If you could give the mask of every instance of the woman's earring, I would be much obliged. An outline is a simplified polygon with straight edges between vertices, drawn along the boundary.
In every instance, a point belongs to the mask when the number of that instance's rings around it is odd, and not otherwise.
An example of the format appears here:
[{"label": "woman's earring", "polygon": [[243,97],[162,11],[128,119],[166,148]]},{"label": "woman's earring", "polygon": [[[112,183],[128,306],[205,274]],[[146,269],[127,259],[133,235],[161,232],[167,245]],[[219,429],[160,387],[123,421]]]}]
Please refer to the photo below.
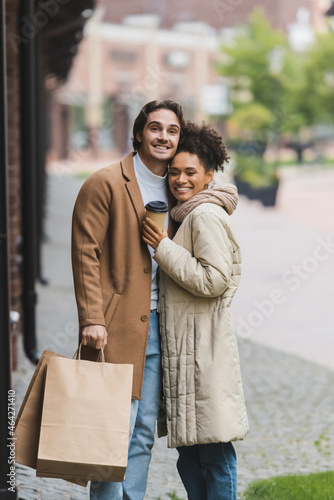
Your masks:
[{"label": "woman's earring", "polygon": [[208,189],[208,184],[205,184],[204,187],[204,189]]}]

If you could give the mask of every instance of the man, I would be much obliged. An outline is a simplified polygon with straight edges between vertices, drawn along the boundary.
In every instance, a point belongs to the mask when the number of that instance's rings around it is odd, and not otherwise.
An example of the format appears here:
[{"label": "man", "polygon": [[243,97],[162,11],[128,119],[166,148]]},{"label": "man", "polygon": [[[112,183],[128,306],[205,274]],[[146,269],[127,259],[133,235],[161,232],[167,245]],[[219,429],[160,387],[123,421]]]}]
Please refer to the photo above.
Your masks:
[{"label": "man", "polygon": [[[169,100],[159,102],[153,101],[144,106],[135,121],[133,129],[133,146],[136,153],[131,153],[119,162],[95,172],[86,181],[80,191],[74,208],[72,234],[72,263],[80,329],[80,339],[83,345],[83,358],[96,360],[99,348],[105,349],[106,362],[134,364],[134,372],[130,424],[130,440],[127,473],[124,483],[96,482],[91,483],[90,500],[142,500],[145,494],[161,391],[161,365],[157,310],[158,290],[156,276],[157,266],[141,236],[142,223],[145,217],[144,205],[151,201],[158,200],[173,203],[166,186],[166,172],[169,161],[175,154],[184,120],[181,105]],[[173,221],[167,220],[169,235],[173,235]]]}]

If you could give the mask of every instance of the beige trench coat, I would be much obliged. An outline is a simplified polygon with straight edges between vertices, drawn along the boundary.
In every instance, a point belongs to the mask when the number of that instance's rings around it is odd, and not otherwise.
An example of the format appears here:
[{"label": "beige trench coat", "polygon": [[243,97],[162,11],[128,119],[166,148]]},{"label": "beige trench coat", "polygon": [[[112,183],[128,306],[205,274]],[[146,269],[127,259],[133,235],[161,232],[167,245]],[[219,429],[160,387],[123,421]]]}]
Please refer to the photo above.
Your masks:
[{"label": "beige trench coat", "polygon": [[[84,183],[78,195],[73,213],[72,232],[72,265],[80,328],[87,325],[99,324],[106,327],[108,334],[108,341],[105,351],[106,362],[134,364],[133,399],[140,399],[143,379],[150,313],[151,293],[151,259],[148,249],[141,236],[145,211],[140,189],[135,176],[132,152],[119,162],[93,173]],[[98,354],[97,349],[83,347],[83,359],[96,359]],[[169,231],[173,236],[174,224],[170,220]]]},{"label": "beige trench coat", "polygon": [[164,238],[156,250],[155,259],[160,267],[160,314],[162,343],[164,392],[166,400],[168,447],[215,442],[227,442],[243,438],[248,430],[248,425],[243,392],[237,343],[230,315],[230,305],[240,280],[240,251],[232,230],[229,216],[221,206],[205,203],[196,207],[185,219],[173,239]]}]

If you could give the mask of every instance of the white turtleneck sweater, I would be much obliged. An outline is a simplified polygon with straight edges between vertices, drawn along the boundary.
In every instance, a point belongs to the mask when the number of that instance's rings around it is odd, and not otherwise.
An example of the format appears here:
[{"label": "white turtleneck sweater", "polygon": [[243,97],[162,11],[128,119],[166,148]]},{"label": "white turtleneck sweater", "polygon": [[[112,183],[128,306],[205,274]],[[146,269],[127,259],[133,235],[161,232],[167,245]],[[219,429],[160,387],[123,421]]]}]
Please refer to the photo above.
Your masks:
[{"label": "white turtleneck sweater", "polygon": [[[152,201],[162,201],[168,204],[167,189],[167,174],[164,176],[159,176],[151,172],[143,163],[138,153],[134,155],[133,160],[135,173],[139,186],[143,200],[144,205]],[[152,269],[151,307],[151,309],[156,309],[158,301],[158,294],[157,273],[158,265],[153,259],[154,251],[152,247],[148,246],[151,255]],[[168,215],[167,213],[165,224],[168,230]]]}]

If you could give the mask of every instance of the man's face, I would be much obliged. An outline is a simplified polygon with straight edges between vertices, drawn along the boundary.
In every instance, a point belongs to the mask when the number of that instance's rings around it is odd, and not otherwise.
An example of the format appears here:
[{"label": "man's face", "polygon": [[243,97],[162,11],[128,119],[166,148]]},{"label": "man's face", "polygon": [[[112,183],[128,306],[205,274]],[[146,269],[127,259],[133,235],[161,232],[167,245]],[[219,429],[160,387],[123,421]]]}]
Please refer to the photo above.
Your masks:
[{"label": "man's face", "polygon": [[181,127],[178,119],[176,115],[173,111],[166,109],[159,109],[149,114],[143,131],[137,135],[137,139],[141,144],[139,154],[144,164],[148,167],[153,163],[161,162],[167,164],[170,159],[174,156],[178,145]]}]

